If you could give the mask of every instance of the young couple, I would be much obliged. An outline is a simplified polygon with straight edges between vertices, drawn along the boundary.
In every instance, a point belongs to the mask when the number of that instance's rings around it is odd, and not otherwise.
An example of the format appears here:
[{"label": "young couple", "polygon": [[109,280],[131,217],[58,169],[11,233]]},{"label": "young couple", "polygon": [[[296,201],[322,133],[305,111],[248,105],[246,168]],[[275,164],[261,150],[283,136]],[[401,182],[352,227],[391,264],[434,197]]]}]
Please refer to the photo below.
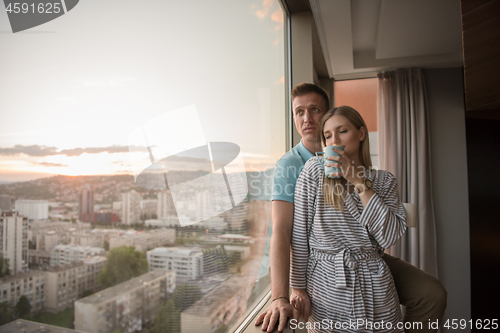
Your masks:
[{"label": "young couple", "polygon": [[[418,330],[407,329],[406,332],[435,332],[427,326],[430,320],[442,319],[446,305],[446,291],[438,280],[406,262],[383,253],[383,249],[390,247],[406,230],[404,209],[398,195],[395,177],[390,172],[371,170],[368,131],[362,118],[356,110],[346,106],[330,109],[328,96],[323,89],[313,84],[302,83],[292,89],[292,99],[294,123],[303,140],[277,161],[276,170],[303,170],[299,173],[275,171],[272,210],[273,232],[271,240],[271,276],[272,302],[268,309],[257,317],[255,324],[270,332],[278,325],[278,332],[284,329],[288,318],[309,320],[309,332],[341,331],[385,331],[398,332],[403,320],[399,303],[406,306],[405,322],[414,323]],[[323,160],[313,155],[330,146],[342,146],[343,150],[335,148],[339,156],[328,157],[328,166],[338,166],[342,171],[325,176]],[[366,324],[355,326],[335,326],[353,322]],[[391,326],[372,326],[383,321]],[[289,284],[293,290],[289,299]]]}]

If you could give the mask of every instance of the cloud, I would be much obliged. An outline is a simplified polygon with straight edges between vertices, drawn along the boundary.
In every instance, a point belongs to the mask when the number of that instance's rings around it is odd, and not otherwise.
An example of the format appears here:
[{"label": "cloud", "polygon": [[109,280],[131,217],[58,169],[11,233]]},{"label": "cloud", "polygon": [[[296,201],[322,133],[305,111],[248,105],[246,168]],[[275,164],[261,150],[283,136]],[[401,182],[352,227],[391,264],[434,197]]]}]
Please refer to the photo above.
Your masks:
[{"label": "cloud", "polygon": [[[40,157],[47,156],[61,155],[72,156],[79,156],[85,153],[90,154],[97,154],[105,152],[112,154],[115,153],[129,153],[129,146],[123,146],[115,145],[107,147],[95,147],[81,148],[65,149],[60,151],[55,147],[36,145],[26,146],[20,145],[16,145],[11,148],[0,148],[0,155],[7,156],[23,155]],[[132,148],[141,148],[133,146]]]},{"label": "cloud", "polygon": [[41,162],[39,163],[33,163],[33,164],[49,167],[69,167],[69,166],[65,164],[55,163],[45,162]]},{"label": "cloud", "polygon": [[90,154],[97,154],[105,152],[110,153],[128,153],[129,151],[129,146],[124,146],[112,145],[114,146],[106,147],[97,147],[79,148],[67,149],[63,150],[58,153],[59,155],[74,156],[79,156],[85,153]]},{"label": "cloud", "polygon": [[281,24],[283,24],[284,19],[283,12],[281,9],[277,9],[276,11],[271,14],[271,18],[272,20]]},{"label": "cloud", "polygon": [[268,16],[271,8],[273,4],[274,0],[263,0],[262,3],[263,8],[256,11],[255,14],[258,18],[262,20],[263,19],[267,16]]},{"label": "cloud", "polygon": [[12,148],[0,148],[0,155],[7,156],[11,156],[18,155],[22,154],[30,156],[35,156],[39,157],[42,156],[46,156],[57,155],[57,147],[52,147],[35,145],[27,146],[20,145],[16,145]]}]

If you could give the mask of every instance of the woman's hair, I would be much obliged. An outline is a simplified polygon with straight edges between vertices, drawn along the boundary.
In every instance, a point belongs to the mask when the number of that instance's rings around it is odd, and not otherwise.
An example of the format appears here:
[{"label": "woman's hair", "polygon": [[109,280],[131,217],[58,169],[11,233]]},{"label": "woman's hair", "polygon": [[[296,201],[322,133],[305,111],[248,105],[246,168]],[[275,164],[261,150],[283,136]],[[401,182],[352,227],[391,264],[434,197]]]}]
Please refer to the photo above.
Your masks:
[{"label": "woman's hair", "polygon": [[[339,115],[344,117],[349,120],[350,123],[354,125],[358,131],[361,127],[365,127],[366,131],[364,139],[360,142],[359,157],[361,163],[364,168],[368,169],[372,167],[372,163],[370,154],[368,130],[364,121],[360,114],[353,108],[348,106],[341,106],[329,110],[323,117],[320,123],[318,134],[324,147],[326,147],[326,139],[324,135],[324,127],[326,122],[334,115]],[[346,180],[342,178],[330,178],[325,173],[324,186],[325,202],[336,209],[343,210],[343,204],[345,195],[344,192],[344,188],[346,184]]]}]

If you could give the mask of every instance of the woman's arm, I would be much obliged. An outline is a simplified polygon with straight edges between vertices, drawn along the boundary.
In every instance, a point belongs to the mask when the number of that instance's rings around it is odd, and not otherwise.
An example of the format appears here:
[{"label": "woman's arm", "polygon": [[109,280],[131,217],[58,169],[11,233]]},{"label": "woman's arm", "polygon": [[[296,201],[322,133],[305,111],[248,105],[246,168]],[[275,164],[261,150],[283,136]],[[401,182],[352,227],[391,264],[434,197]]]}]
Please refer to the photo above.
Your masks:
[{"label": "woman's arm", "polygon": [[360,217],[359,222],[368,229],[369,232],[383,248],[387,248],[391,246],[403,235],[406,230],[406,215],[398,194],[396,178],[390,172],[386,172],[386,177],[382,181],[382,190],[377,193],[372,194]]},{"label": "woman's arm", "polygon": [[294,217],[292,231],[290,269],[290,286],[294,289],[306,289],[306,279],[309,251],[309,232],[314,216],[314,204],[318,189],[318,184],[307,166],[311,164],[306,164],[297,181],[294,198]]}]

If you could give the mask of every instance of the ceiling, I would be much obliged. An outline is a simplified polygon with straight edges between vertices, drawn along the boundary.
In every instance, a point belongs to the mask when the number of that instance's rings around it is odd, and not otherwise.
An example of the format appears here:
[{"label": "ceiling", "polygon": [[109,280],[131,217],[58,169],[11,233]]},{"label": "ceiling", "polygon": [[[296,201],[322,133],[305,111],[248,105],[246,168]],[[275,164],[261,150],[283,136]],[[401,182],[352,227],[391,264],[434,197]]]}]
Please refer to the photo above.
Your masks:
[{"label": "ceiling", "polygon": [[339,80],[374,76],[379,72],[405,67],[463,67],[461,14],[460,0],[308,0],[313,15],[317,32],[315,54],[315,68],[319,77],[327,77]]}]

